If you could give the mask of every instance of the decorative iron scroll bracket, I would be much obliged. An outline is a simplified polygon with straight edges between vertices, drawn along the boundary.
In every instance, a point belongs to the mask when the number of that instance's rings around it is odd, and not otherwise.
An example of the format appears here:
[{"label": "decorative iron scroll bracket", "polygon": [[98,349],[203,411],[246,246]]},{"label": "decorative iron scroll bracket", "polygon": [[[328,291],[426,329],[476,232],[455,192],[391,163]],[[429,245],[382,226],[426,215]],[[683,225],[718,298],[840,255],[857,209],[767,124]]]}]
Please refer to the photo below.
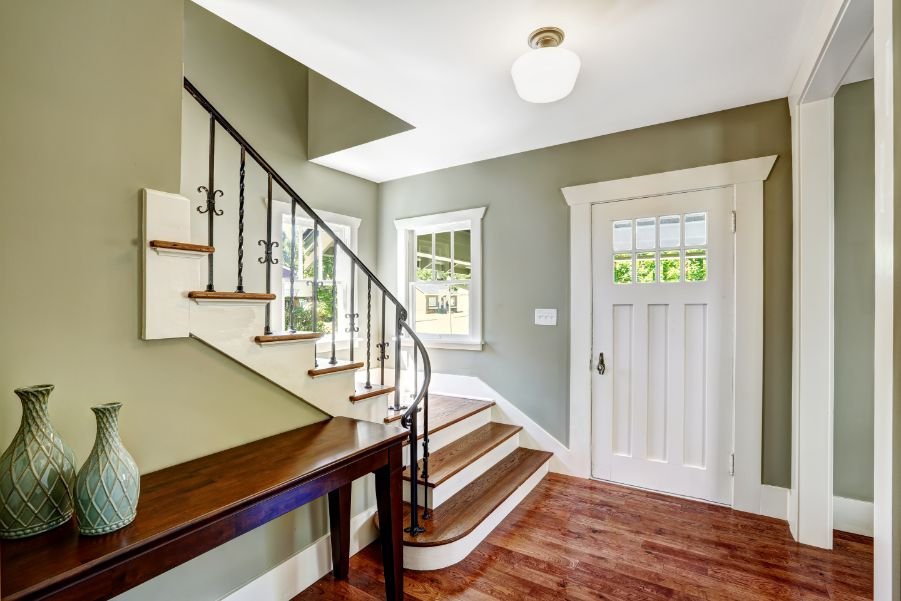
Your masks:
[{"label": "decorative iron scroll bracket", "polygon": [[269,243],[265,240],[258,240],[258,245],[265,247],[264,256],[258,258],[259,264],[272,264],[274,265],[279,263],[278,259],[273,257],[273,248],[278,247],[280,242],[274,241]]},{"label": "decorative iron scroll bracket", "polygon": [[389,345],[389,342],[385,342],[381,343],[377,343],[375,346],[379,349],[379,355],[377,358],[378,361],[382,362],[390,358],[386,351]]},{"label": "decorative iron scroll bracket", "polygon": [[[344,317],[348,319],[356,320],[359,319],[359,313],[347,313]],[[345,332],[359,333],[360,330],[358,325],[354,325],[353,329],[352,327],[345,328]]]},{"label": "decorative iron scroll bracket", "polygon": [[224,196],[223,190],[217,189],[212,192],[212,194],[206,186],[198,186],[197,191],[206,195],[206,208],[199,206],[197,208],[198,213],[203,214],[211,212],[216,216],[221,216],[225,213],[222,210],[216,209],[216,198]]}]

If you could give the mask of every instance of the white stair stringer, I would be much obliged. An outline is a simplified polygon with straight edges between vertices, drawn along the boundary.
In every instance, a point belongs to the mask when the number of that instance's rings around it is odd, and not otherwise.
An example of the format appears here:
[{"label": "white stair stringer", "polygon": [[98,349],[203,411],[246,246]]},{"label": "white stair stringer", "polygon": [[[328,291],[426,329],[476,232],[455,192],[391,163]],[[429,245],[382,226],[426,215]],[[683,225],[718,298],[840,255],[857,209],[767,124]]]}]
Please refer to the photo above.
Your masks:
[{"label": "white stair stringer", "polygon": [[[502,459],[520,447],[519,432],[507,439],[484,455],[441,483],[429,489],[429,506],[434,509],[438,507],[466,486],[475,480]],[[410,486],[403,486],[404,501],[410,503]],[[427,487],[419,485],[419,496],[420,502],[425,498]]]}]

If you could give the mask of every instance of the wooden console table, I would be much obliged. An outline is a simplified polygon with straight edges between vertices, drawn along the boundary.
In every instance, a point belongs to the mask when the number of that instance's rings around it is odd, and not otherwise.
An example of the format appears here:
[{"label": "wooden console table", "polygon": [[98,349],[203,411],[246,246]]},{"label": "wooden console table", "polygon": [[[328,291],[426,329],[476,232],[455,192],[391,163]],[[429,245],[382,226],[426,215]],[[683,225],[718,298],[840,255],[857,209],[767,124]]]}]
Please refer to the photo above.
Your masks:
[{"label": "wooden console table", "polygon": [[400,601],[403,597],[402,560],[402,445],[408,432],[396,427],[338,417],[144,475],[137,517],[131,525],[114,533],[95,537],[79,536],[74,521],[47,533],[27,539],[0,542],[0,597],[4,601],[47,599],[60,600],[97,600],[111,598],[319,497],[328,494],[334,576],[347,578],[349,553],[351,482],[368,473],[375,472],[387,600]]}]

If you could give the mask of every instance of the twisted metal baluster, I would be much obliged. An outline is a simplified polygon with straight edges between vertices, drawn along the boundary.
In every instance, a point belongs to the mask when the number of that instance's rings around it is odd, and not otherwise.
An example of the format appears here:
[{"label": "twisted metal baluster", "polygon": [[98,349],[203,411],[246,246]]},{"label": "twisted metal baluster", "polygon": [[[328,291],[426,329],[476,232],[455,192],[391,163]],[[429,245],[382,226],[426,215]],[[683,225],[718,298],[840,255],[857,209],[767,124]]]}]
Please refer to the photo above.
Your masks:
[{"label": "twisted metal baluster", "polygon": [[[266,271],[266,294],[271,293],[271,265],[278,264],[278,259],[273,257],[273,248],[279,246],[279,242],[272,242],[272,189],[273,179],[270,173],[268,179],[267,193],[266,240],[258,240],[258,245],[264,247],[264,257],[258,258],[259,263],[264,264]],[[272,335],[271,324],[270,303],[266,303],[265,310],[265,318],[264,335]]]},{"label": "twisted metal baluster", "polygon": [[[314,222],[313,235],[313,272],[312,295],[312,328],[313,332],[318,332],[318,290],[319,264],[319,230],[318,223]],[[318,357],[314,351],[314,366],[318,368]]]},{"label": "twisted metal baluster", "polygon": [[367,353],[366,360],[366,378],[365,389],[369,390],[372,388],[371,379],[371,348],[372,344],[371,339],[372,293],[372,280],[367,278],[367,340],[366,349]]},{"label": "twisted metal baluster", "polygon": [[337,297],[338,293],[337,286],[337,246],[333,241],[332,248],[333,259],[332,272],[332,297],[331,308],[332,316],[331,349],[331,357],[329,361],[330,365],[337,365],[336,350],[337,311]]},{"label": "twisted metal baluster", "polygon": [[244,241],[245,192],[246,158],[246,150],[241,146],[239,177],[239,201],[238,224],[238,260],[237,283],[236,292],[244,293],[243,278]]},{"label": "twisted metal baluster", "polygon": [[[208,214],[208,245],[214,247],[214,217],[223,215],[223,211],[216,208],[216,198],[225,195],[222,191],[215,188],[214,176],[215,162],[215,117],[211,111],[210,116],[209,129],[208,186],[199,186],[196,191],[205,194],[205,207],[197,207],[198,214]],[[206,291],[210,292],[215,291],[214,282],[214,253],[208,253],[207,257],[208,265],[208,280]]]},{"label": "twisted metal baluster", "polygon": [[289,329],[292,334],[296,331],[295,324],[296,297],[295,292],[296,269],[297,259],[297,244],[296,239],[297,235],[296,222],[296,202],[292,197],[291,206],[291,234],[292,238],[291,245],[290,285],[290,293],[291,301],[290,306]]},{"label": "twisted metal baluster", "polygon": [[350,263],[350,285],[349,298],[350,312],[345,317],[349,318],[349,326],[348,331],[350,335],[349,361],[352,363],[354,361],[355,341],[355,334],[359,332],[359,328],[356,324],[356,319],[359,315],[355,312],[355,278],[356,264],[351,258]]},{"label": "twisted metal baluster", "polygon": [[380,363],[380,384],[384,387],[385,381],[385,365],[386,361],[389,357],[387,354],[387,343],[385,339],[386,313],[386,298],[383,290],[381,309],[381,323],[380,336],[381,342],[376,345],[379,350],[379,355],[378,360]]},{"label": "twisted metal baluster", "polygon": [[429,407],[428,390],[425,390],[423,397],[424,406],[423,411],[423,435],[422,448],[423,452],[422,467],[422,477],[424,493],[425,497],[424,502],[424,508],[422,516],[423,520],[432,519],[428,482],[429,476],[428,470],[429,462],[429,431],[428,427],[429,421]]}]

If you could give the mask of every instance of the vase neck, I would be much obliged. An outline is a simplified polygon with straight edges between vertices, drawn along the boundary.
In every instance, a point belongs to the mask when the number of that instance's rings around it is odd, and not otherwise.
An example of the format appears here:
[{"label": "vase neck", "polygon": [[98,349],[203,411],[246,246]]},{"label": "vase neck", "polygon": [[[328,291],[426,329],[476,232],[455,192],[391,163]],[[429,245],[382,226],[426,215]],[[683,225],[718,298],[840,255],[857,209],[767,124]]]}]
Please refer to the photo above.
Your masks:
[{"label": "vase neck", "polygon": [[118,415],[121,405],[117,403],[110,403],[110,404],[92,407],[92,411],[96,414],[97,430],[96,445],[113,445],[120,444],[121,440],[119,435],[118,422]]},{"label": "vase neck", "polygon": [[53,387],[32,387],[19,389],[14,392],[19,396],[22,406],[22,427],[34,428],[32,427],[47,428],[50,424],[48,405],[49,395]]}]

